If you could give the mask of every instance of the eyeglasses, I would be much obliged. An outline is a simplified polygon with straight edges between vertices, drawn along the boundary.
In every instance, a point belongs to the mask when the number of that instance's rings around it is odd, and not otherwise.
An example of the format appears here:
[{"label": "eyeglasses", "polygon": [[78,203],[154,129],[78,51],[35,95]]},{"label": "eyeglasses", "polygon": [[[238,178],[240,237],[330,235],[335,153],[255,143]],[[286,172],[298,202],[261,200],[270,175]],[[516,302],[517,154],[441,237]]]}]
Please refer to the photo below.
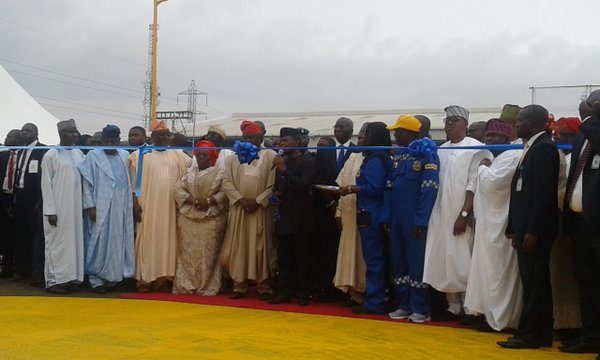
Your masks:
[{"label": "eyeglasses", "polygon": [[444,123],[455,123],[460,121],[465,119],[463,119],[459,117],[448,117],[443,119]]}]

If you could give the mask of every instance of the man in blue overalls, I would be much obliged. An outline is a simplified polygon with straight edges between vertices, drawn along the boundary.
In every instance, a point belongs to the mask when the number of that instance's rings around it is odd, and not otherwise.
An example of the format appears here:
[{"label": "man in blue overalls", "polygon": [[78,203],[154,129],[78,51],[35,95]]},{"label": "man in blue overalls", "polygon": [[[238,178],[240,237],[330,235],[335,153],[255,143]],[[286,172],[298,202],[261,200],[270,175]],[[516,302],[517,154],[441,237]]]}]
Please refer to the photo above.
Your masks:
[{"label": "man in blue overalls", "polygon": [[408,319],[412,322],[420,323],[430,321],[430,296],[429,285],[422,282],[428,221],[437,195],[439,183],[439,160],[435,143],[429,138],[419,139],[420,121],[413,116],[401,115],[394,125],[388,127],[394,134],[397,145],[403,148],[396,151],[386,185],[384,197],[385,208],[383,221],[391,235],[391,258],[396,295],[399,303],[397,310],[388,315],[393,319]]}]

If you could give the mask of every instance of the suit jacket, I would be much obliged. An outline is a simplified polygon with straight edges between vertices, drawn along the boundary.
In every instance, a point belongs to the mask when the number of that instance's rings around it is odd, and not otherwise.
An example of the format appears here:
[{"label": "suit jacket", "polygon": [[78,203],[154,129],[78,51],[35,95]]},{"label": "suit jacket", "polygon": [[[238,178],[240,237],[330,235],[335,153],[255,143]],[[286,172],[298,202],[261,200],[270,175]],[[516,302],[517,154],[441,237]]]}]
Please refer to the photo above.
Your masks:
[{"label": "suit jacket", "polygon": [[[328,149],[326,150],[317,150],[316,167],[317,165],[317,175],[315,180],[315,184],[328,185],[336,185],[336,180],[340,170],[337,167],[337,151]],[[315,202],[318,207],[326,206],[334,200],[333,196],[327,192],[323,191],[317,191],[315,194]],[[355,150],[347,150],[344,154],[346,162],[352,152],[358,152]],[[356,144],[350,142],[349,146],[351,147],[356,146]]]},{"label": "suit jacket", "polygon": [[[572,185],[573,175],[577,166],[582,148],[586,138],[591,145],[591,153],[582,173],[582,189],[583,221],[577,229],[579,233],[596,235],[600,234],[600,192],[600,169],[592,169],[593,160],[595,156],[600,156],[600,120],[596,115],[583,122],[580,128],[580,132],[577,136],[573,147],[573,151],[571,157],[571,164],[567,184],[567,190]],[[571,211],[569,204],[565,203],[563,208],[564,210],[563,226],[566,234],[572,234],[574,229],[576,214]]]},{"label": "suit jacket", "polygon": [[[15,193],[15,205],[18,206],[32,207],[42,200],[41,189],[41,165],[42,159],[47,150],[45,149],[33,149],[27,162],[22,165],[16,172],[15,176],[15,184],[18,184],[18,177],[23,170],[24,172],[24,182],[23,191]],[[18,151],[17,164],[20,165],[22,161],[22,156],[26,153],[24,149]],[[32,161],[37,161],[37,172],[35,168],[35,164],[31,165]],[[38,142],[37,142],[36,146],[46,146]]]},{"label": "suit jacket", "polygon": [[507,233],[514,235],[514,241],[515,245],[521,245],[526,233],[538,235],[541,241],[537,246],[551,246],[552,242],[558,231],[558,218],[559,214],[557,189],[558,189],[559,155],[557,149],[549,134],[545,133],[538,137],[528,150],[521,163],[516,170],[511,183],[511,192]]}]

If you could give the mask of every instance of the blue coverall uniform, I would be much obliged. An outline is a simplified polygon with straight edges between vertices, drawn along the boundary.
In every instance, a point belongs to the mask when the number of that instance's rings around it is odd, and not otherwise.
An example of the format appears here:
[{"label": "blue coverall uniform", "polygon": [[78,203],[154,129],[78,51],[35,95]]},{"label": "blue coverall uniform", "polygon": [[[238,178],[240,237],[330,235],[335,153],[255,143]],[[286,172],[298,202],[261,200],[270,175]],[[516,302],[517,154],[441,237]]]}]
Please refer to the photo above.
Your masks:
[{"label": "blue coverall uniform", "polygon": [[[431,212],[436,200],[439,183],[439,168],[440,164],[435,144],[429,139],[416,140],[420,142],[422,153],[416,153],[405,148],[397,151],[392,160],[392,165],[387,179],[384,200],[384,211],[382,220],[391,226],[390,257],[392,263],[393,279],[399,304],[398,308],[412,313],[425,314],[430,314],[430,294],[429,285],[422,282],[426,244],[425,238],[417,239],[414,235],[415,227],[427,228]],[[422,151],[428,147],[429,151]],[[417,145],[414,141],[411,145]]]},{"label": "blue coverall uniform", "polygon": [[386,286],[386,250],[385,242],[386,237],[381,219],[384,206],[383,197],[391,159],[387,151],[375,151],[366,157],[360,169],[356,179],[356,186],[361,189],[357,196],[357,223],[361,237],[361,245],[366,267],[366,293],[364,307],[369,310],[378,313],[384,313],[386,309],[384,301]]}]

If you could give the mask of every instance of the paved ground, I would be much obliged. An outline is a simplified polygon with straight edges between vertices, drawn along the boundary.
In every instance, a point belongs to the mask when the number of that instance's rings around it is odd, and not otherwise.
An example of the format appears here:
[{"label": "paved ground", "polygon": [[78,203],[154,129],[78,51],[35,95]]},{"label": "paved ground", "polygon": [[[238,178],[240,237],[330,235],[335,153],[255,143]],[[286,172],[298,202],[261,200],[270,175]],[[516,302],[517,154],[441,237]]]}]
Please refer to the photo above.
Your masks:
[{"label": "paved ground", "polygon": [[47,292],[45,288],[31,287],[28,281],[15,281],[8,279],[0,279],[0,296],[43,296],[74,297],[97,298],[115,298],[124,293],[124,291],[110,291],[105,294],[98,294],[91,291],[90,289],[82,287],[80,291],[71,292],[65,295],[58,295]]}]

